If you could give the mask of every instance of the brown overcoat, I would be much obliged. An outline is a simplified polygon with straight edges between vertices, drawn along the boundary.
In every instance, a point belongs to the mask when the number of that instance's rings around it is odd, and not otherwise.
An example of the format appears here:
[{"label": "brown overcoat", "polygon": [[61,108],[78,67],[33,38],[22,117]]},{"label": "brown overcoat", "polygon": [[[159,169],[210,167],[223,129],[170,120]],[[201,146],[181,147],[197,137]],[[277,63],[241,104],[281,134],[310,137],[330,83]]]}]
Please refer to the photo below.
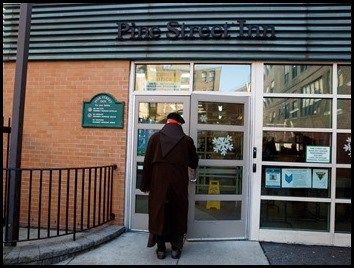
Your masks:
[{"label": "brown overcoat", "polygon": [[192,138],[184,134],[181,125],[173,123],[168,123],[158,132],[152,135],[148,143],[145,155],[140,190],[144,192],[149,192],[148,202],[149,222],[149,233],[156,235],[164,235],[171,236],[175,235],[186,234],[187,230],[188,204],[188,186],[189,182],[188,173],[188,167],[197,168],[198,164],[198,157],[194,143]]}]

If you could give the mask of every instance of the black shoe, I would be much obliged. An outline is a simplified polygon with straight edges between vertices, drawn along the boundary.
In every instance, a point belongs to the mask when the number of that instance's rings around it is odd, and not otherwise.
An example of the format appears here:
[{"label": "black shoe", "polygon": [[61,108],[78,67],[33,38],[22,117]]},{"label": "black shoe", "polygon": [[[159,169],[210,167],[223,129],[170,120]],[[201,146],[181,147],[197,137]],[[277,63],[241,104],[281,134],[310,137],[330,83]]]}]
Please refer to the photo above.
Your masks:
[{"label": "black shoe", "polygon": [[166,252],[164,251],[160,251],[156,250],[157,258],[160,259],[164,259],[166,256]]},{"label": "black shoe", "polygon": [[171,253],[171,257],[174,259],[179,259],[181,254],[181,250],[179,249],[173,249]]}]

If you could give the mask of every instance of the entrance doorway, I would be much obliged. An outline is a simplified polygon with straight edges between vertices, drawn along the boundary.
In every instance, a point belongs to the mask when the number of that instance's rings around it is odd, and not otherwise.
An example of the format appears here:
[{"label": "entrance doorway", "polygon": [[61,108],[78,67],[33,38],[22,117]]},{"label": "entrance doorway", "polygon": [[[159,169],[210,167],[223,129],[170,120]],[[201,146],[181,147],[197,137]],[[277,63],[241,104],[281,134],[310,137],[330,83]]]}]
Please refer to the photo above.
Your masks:
[{"label": "entrance doorway", "polygon": [[142,169],[147,142],[151,135],[161,129],[165,123],[167,114],[171,112],[179,112],[186,121],[182,126],[185,132],[193,138],[200,158],[195,181],[190,181],[189,188],[189,203],[188,230],[187,239],[191,240],[212,239],[245,239],[247,233],[249,173],[250,169],[249,150],[250,137],[249,128],[249,97],[240,97],[221,95],[193,93],[187,96],[135,96],[134,126],[133,151],[132,173],[133,183],[131,214],[131,229],[138,230],[148,230],[148,207],[147,196],[139,190]]}]

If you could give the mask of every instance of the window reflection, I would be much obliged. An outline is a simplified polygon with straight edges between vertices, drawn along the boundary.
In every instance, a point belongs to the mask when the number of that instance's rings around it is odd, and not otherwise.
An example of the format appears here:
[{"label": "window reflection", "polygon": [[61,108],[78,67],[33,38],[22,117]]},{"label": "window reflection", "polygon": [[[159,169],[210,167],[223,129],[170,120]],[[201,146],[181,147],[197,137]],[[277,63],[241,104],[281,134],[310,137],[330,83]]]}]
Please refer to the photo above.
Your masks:
[{"label": "window reflection", "polygon": [[261,200],[261,217],[260,228],[269,228],[299,230],[329,231],[330,204],[321,202],[298,202],[270,200]]},{"label": "window reflection", "polygon": [[336,204],[335,211],[335,232],[342,233],[351,233],[351,204]]},{"label": "window reflection", "polygon": [[209,124],[232,125],[244,125],[244,105],[242,104],[227,103],[217,102],[212,102],[198,101],[198,124]]},{"label": "window reflection", "polygon": [[352,195],[351,194],[351,179],[352,181],[351,173],[351,169],[339,168],[337,168],[336,171],[336,198],[343,198],[350,199]]},{"label": "window reflection", "polygon": [[220,64],[216,65],[210,64],[195,64],[194,68],[193,91],[209,91],[232,92],[250,92],[251,90],[250,86],[251,76],[251,65],[247,64]]},{"label": "window reflection", "polygon": [[166,103],[142,102],[140,103],[139,104],[139,123],[152,124],[153,124],[157,123],[162,124],[166,123],[166,118],[169,113],[174,112],[179,113],[183,118],[183,103]]},{"label": "window reflection", "polygon": [[264,93],[292,93],[315,94],[327,94],[332,93],[332,66],[314,65],[276,65],[264,64]]},{"label": "window reflection", "polygon": [[190,64],[136,64],[135,83],[135,90],[138,91],[188,91],[190,88]]},{"label": "window reflection", "polygon": [[306,98],[263,98],[263,125],[267,127],[288,127],[292,128],[297,127],[326,128],[332,127],[332,99]]},{"label": "window reflection", "polygon": [[[238,194],[242,194],[242,167],[218,167],[202,166],[198,168],[198,178],[196,182],[196,194],[229,194],[233,195]],[[215,189],[217,191],[212,191]]]},{"label": "window reflection", "polygon": [[347,116],[350,115],[351,115],[351,100],[348,100],[338,99],[337,112],[337,127],[340,129],[351,129],[351,116]]},{"label": "window reflection", "polygon": [[325,146],[331,146],[331,139],[332,135],[331,133],[315,132],[300,132],[278,131],[263,131],[262,160],[264,161],[305,162],[307,157],[305,156],[306,150],[306,146],[310,145]]},{"label": "window reflection", "polygon": [[135,198],[135,213],[139,213],[148,214],[148,196],[146,195],[136,195]]},{"label": "window reflection", "polygon": [[337,75],[338,79],[338,94],[351,94],[351,66],[343,65],[338,65],[338,71]]},{"label": "window reflection", "polygon": [[137,156],[144,156],[145,154],[148,142],[151,136],[159,130],[153,129],[138,129],[138,133],[137,152]]},{"label": "window reflection", "polygon": [[[212,220],[241,220],[241,208],[242,204],[241,201],[215,201],[210,200],[208,201],[195,201],[195,220],[207,220],[205,221]],[[215,202],[220,202],[216,204]]]}]

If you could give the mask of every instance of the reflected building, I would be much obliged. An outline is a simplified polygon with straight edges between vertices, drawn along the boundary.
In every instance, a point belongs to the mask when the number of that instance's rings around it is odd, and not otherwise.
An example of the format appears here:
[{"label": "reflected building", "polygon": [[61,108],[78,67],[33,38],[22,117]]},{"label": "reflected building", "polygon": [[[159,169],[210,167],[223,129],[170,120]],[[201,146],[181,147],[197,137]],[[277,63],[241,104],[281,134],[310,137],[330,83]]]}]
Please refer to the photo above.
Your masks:
[{"label": "reflected building", "polygon": [[[332,93],[332,66],[302,65],[265,65],[264,76],[264,93],[274,93],[297,94],[311,95],[316,94],[320,95]],[[331,101],[325,99],[309,96],[309,98],[278,98],[264,97],[264,120],[265,126],[274,127],[295,127],[300,125],[310,125],[315,128],[331,126]]]},{"label": "reflected building", "polygon": [[194,71],[194,89],[200,91],[219,91],[220,89],[220,81],[222,68],[221,66],[213,67],[200,66],[196,66],[195,70]]}]

